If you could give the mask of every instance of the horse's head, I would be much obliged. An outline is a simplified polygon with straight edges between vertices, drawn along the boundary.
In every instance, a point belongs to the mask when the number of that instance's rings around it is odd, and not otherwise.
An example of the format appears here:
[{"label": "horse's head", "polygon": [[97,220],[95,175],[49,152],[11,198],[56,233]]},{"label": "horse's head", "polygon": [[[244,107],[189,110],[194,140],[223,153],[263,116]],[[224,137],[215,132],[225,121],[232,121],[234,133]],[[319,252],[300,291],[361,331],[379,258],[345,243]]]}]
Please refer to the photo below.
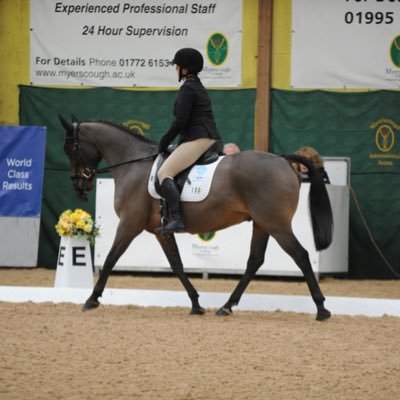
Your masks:
[{"label": "horse's head", "polygon": [[78,198],[84,201],[87,201],[87,192],[91,191],[94,187],[93,183],[96,173],[96,169],[101,159],[101,155],[94,144],[94,141],[89,139],[89,136],[83,128],[78,120],[74,117],[72,124],[66,121],[63,117],[59,116],[60,121],[66,132],[66,137],[64,146],[64,150],[69,159],[70,163],[71,179]]}]

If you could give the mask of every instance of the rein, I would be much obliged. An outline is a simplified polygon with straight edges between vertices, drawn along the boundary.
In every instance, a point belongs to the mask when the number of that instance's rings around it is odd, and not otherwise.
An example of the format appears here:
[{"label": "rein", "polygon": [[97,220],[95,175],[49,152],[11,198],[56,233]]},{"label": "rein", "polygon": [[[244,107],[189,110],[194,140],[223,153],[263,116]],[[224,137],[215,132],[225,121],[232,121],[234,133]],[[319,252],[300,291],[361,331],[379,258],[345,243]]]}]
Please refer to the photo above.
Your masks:
[{"label": "rein", "polygon": [[110,172],[111,169],[121,166],[139,161],[141,161],[152,160],[156,158],[159,153],[158,152],[153,154],[143,157],[126,161],[109,166],[105,168],[95,169],[91,171],[94,175],[99,174]]}]

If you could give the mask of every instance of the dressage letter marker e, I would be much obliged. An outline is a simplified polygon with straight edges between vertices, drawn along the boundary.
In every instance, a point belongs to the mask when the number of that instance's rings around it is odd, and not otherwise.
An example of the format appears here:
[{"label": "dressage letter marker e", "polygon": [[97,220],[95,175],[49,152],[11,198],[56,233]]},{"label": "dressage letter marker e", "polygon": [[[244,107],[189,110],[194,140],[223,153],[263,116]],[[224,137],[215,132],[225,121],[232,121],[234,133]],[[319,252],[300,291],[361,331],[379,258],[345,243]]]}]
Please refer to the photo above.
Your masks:
[{"label": "dressage letter marker e", "polygon": [[[86,266],[85,255],[85,247],[80,246],[78,247],[73,247],[72,250],[72,261],[73,259],[72,265],[75,266]],[[84,260],[84,262],[79,262],[78,259],[80,259],[83,258]],[[83,250],[83,255],[82,253]]]},{"label": "dressage letter marker e", "polygon": [[86,288],[93,288],[93,276],[92,263],[89,243],[86,238],[62,237],[59,250],[56,275],[54,287]]},{"label": "dressage letter marker e", "polygon": [[65,265],[63,264],[62,259],[64,258],[64,254],[65,248],[64,246],[60,246],[58,260],[58,264],[56,265],[61,266]]}]

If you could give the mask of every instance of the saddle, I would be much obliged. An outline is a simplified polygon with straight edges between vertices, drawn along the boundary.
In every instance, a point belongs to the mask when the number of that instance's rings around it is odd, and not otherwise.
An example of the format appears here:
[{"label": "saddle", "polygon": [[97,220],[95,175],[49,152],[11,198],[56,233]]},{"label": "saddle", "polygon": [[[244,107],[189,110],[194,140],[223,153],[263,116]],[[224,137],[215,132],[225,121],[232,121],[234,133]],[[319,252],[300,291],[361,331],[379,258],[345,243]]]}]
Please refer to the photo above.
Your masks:
[{"label": "saddle", "polygon": [[[218,164],[224,158],[222,154],[222,146],[221,142],[216,142],[213,146],[189,167],[177,175],[174,180],[181,196],[181,201],[195,202],[204,200],[207,196],[209,192],[213,175]],[[158,180],[157,173],[162,164],[175,149],[178,146],[169,146],[166,152],[159,154],[153,165],[148,184],[148,189],[151,196],[160,200],[160,214],[162,226],[165,226],[168,222],[169,214],[168,205],[160,193],[160,185]]]},{"label": "saddle", "polygon": [[[197,160],[191,165],[187,168],[174,177],[174,180],[178,189],[179,193],[182,193],[183,188],[186,182],[190,181],[188,177],[191,170],[194,165],[206,165],[211,164],[217,161],[222,154],[223,156],[221,149],[222,147],[220,142],[216,142]],[[160,184],[157,175],[157,173],[161,166],[169,156],[177,147],[177,145],[170,145],[164,153],[160,153],[156,160],[157,162],[154,185],[156,192],[162,197],[160,193]]]}]

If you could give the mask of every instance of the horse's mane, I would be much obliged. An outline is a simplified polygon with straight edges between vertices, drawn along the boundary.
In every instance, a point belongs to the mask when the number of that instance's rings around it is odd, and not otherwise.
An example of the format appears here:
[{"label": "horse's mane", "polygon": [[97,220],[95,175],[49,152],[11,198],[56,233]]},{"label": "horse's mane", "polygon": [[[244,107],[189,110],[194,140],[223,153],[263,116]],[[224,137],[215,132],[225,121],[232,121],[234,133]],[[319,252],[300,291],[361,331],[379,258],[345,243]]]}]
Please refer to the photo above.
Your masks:
[{"label": "horse's mane", "polygon": [[89,122],[95,122],[105,124],[119,129],[139,140],[146,143],[151,144],[157,144],[157,142],[146,137],[135,132],[134,132],[127,127],[119,123],[111,121],[103,120],[93,120]]}]

